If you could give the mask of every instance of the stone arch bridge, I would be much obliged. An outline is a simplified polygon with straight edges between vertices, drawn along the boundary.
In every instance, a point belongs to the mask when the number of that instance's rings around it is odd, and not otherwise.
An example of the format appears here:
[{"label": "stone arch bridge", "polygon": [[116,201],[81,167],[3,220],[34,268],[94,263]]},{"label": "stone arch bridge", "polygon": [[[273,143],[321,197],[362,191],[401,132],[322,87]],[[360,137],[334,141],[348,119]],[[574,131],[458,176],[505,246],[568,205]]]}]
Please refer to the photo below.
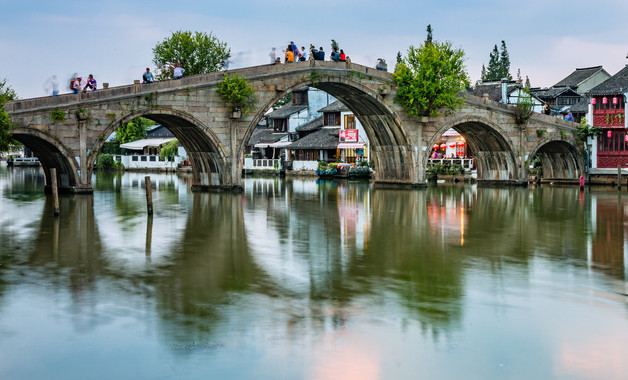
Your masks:
[{"label": "stone arch bridge", "polygon": [[[78,192],[92,192],[91,177],[97,154],[108,136],[124,123],[136,117],[145,117],[167,127],[186,149],[192,164],[194,190],[240,190],[244,148],[259,120],[270,107],[287,93],[303,86],[311,86],[328,92],[346,105],[362,123],[370,141],[376,184],[420,186],[425,184],[427,163],[430,148],[446,129],[453,128],[463,135],[476,157],[479,182],[498,184],[527,184],[527,160],[535,156],[541,157],[545,179],[576,180],[585,167],[575,131],[575,124],[535,113],[523,127],[515,123],[514,107],[470,95],[466,96],[464,106],[456,112],[435,117],[413,118],[393,101],[396,90],[390,73],[349,62],[308,61],[289,64],[267,65],[231,70],[245,76],[256,90],[257,108],[249,114],[235,119],[216,94],[217,85],[223,78],[224,72],[198,75],[148,84],[137,84],[99,90],[95,92],[11,101],[5,107],[16,126],[13,133],[14,139],[29,147],[38,157],[46,173],[47,187],[50,183],[50,168],[57,168],[59,191]],[[64,118],[52,117],[62,111]]]}]

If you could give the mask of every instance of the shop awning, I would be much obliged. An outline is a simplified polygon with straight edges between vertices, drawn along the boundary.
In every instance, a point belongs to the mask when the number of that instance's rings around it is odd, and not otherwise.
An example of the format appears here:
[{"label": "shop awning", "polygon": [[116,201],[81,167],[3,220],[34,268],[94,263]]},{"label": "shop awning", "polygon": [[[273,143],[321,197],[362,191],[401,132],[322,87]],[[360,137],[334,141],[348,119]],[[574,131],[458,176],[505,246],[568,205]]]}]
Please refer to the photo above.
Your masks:
[{"label": "shop awning", "polygon": [[259,144],[255,144],[254,147],[259,148],[267,148],[269,145],[269,143],[257,143]]},{"label": "shop awning", "polygon": [[291,144],[293,142],[289,141],[280,141],[270,144],[268,144],[268,147],[279,148],[284,147]]},{"label": "shop awning", "polygon": [[170,138],[157,138],[145,139],[137,140],[132,142],[121,144],[120,145],[121,148],[132,150],[143,150],[147,146],[157,147],[176,139],[172,137]]},{"label": "shop awning", "polygon": [[348,143],[344,142],[346,143],[339,143],[337,148],[340,149],[361,149],[363,148],[365,144],[363,143]]}]

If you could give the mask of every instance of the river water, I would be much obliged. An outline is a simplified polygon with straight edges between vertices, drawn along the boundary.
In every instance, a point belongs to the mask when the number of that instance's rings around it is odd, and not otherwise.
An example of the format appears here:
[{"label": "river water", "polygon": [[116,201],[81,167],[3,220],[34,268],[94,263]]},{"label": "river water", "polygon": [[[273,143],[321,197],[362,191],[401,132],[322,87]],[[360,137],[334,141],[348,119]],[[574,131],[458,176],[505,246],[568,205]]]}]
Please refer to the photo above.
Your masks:
[{"label": "river water", "polygon": [[43,194],[44,177],[39,169],[0,167],[0,379],[176,379],[185,378],[256,379],[625,379],[628,375],[628,319],[627,252],[628,193],[621,194],[610,188],[587,190],[548,187],[503,189],[443,185],[417,190],[383,190],[363,182],[318,182],[312,179],[245,179],[242,195],[190,193],[190,177],[151,173],[155,216],[147,217],[143,174],[97,174],[93,195],[62,196],[59,217],[54,218],[52,200]]}]

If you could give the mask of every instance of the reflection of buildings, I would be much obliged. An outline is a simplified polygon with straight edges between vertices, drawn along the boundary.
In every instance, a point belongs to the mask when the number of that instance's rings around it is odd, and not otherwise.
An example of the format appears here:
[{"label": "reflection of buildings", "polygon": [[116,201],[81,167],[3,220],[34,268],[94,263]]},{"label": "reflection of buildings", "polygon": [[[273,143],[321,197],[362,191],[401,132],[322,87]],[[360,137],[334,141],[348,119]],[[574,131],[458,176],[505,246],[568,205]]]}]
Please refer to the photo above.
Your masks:
[{"label": "reflection of buildings", "polygon": [[338,185],[338,211],[340,223],[340,234],[343,248],[347,248],[363,250],[367,244],[371,220],[370,197],[370,192],[367,183],[360,184],[346,183],[348,184]]},{"label": "reflection of buildings", "polygon": [[[626,238],[628,235],[628,204],[619,200],[615,197],[599,195],[593,195],[591,200],[592,238],[589,244],[588,261],[592,264],[596,264],[601,265],[609,271],[615,276],[625,279],[628,274],[627,260],[628,250]],[[621,268],[624,268],[624,273],[621,273]]]},{"label": "reflection of buildings", "polygon": [[430,229],[434,234],[439,234],[443,243],[464,245],[465,233],[468,227],[468,219],[466,216],[467,210],[470,200],[465,198],[465,196],[470,196],[470,192],[460,194],[460,197],[446,197],[446,198],[434,196],[428,201],[427,208],[427,212]]}]

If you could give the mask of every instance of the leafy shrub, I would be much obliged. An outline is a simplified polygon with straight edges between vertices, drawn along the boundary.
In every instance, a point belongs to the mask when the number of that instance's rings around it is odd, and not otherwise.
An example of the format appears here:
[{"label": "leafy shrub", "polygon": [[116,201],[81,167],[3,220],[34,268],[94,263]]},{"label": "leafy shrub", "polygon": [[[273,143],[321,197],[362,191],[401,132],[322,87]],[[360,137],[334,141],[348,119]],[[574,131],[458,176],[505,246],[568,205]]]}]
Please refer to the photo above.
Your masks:
[{"label": "leafy shrub", "polygon": [[97,165],[98,169],[105,170],[111,170],[124,169],[124,165],[120,162],[114,159],[114,155],[110,154],[100,154],[98,157],[97,161]]}]

